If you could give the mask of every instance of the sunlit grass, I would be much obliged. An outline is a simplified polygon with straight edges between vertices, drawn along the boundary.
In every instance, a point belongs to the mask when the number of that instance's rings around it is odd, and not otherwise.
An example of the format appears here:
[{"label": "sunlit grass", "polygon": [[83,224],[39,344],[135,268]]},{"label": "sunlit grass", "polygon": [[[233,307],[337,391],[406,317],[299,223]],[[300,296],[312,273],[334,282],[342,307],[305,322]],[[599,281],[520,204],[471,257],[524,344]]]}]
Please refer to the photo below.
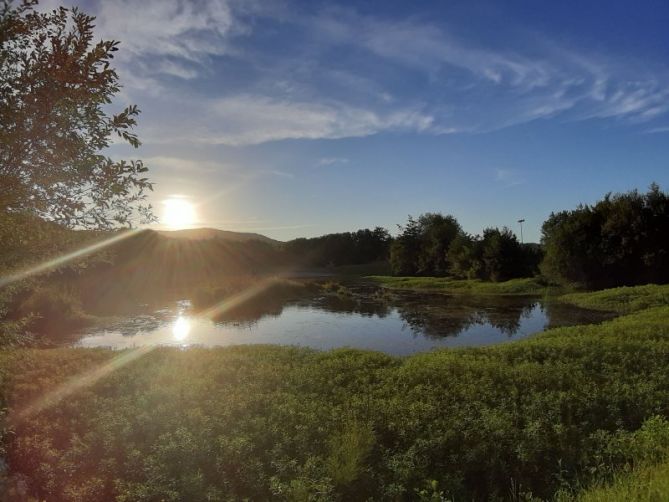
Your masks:
[{"label": "sunlit grass", "polygon": [[582,307],[592,309],[625,313],[637,311],[651,307],[669,305],[669,284],[663,285],[648,284],[640,286],[615,288],[592,292],[566,294],[560,297],[560,300],[569,303]]},{"label": "sunlit grass", "polygon": [[616,475],[614,481],[610,484],[590,488],[572,499],[581,502],[660,502],[669,500],[669,461],[658,465],[641,467],[633,472],[623,473]]}]

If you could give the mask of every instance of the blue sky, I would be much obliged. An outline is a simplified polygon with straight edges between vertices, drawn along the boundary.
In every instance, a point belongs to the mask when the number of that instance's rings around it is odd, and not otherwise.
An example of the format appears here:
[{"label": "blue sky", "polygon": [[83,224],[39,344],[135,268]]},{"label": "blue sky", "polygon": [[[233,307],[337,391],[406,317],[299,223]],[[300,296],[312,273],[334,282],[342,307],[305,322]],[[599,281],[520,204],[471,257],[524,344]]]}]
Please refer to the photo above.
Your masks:
[{"label": "blue sky", "polygon": [[539,240],[541,224],[551,212],[594,201],[609,191],[644,189],[654,180],[669,189],[669,4],[665,1],[474,1],[362,1],[358,2],[195,0],[111,0],[79,4],[98,18],[98,35],[122,41],[116,61],[124,87],[117,104],[136,103],[142,110],[138,132],[144,144],[139,151],[115,144],[111,156],[144,158],[157,185],[152,200],[159,211],[162,200],[176,193],[198,204],[198,225],[262,233],[282,240],[381,225],[393,230],[410,215],[435,210],[455,215],[468,233],[479,233],[486,226],[517,226],[516,221],[525,217],[525,240]]}]

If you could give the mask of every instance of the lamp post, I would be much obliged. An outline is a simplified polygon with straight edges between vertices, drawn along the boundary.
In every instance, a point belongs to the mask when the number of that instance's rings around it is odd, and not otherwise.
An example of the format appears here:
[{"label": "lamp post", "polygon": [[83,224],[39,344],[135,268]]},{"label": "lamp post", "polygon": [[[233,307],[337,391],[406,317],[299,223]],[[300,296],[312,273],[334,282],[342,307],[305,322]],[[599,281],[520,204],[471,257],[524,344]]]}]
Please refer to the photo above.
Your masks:
[{"label": "lamp post", "polygon": [[521,243],[522,244],[524,243],[523,238],[523,222],[525,222],[525,219],[519,219],[518,222],[520,225]]}]

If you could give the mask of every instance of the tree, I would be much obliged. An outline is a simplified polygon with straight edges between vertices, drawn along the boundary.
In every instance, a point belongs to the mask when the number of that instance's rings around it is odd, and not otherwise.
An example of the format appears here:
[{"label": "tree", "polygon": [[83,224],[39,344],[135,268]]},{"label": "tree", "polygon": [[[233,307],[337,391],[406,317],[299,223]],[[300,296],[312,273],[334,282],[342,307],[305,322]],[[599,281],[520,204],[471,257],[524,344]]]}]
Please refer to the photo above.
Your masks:
[{"label": "tree", "polygon": [[406,226],[397,225],[400,233],[393,241],[390,248],[390,262],[392,273],[396,275],[415,275],[418,270],[418,259],[421,249],[421,231],[418,222],[409,216]]},{"label": "tree", "polygon": [[514,233],[509,229],[505,227],[501,230],[494,228],[488,228],[484,230],[481,243],[482,247],[482,258],[487,278],[495,282],[508,280],[513,278],[520,277],[523,273],[524,265],[521,247]]},{"label": "tree", "polygon": [[608,287],[656,282],[663,283],[669,282],[669,197],[654,183],[646,194],[641,194],[635,190],[624,194],[608,194],[593,206],[580,206],[574,210],[552,214],[542,227],[542,239],[545,249],[545,256],[541,266],[543,274],[555,281],[577,284],[588,287]]},{"label": "tree", "polygon": [[448,215],[445,216],[438,213],[427,213],[420,216],[418,220],[421,234],[421,251],[418,262],[418,272],[422,275],[430,275],[441,276],[445,275],[448,271],[447,251],[451,243],[462,231],[460,226],[455,217]]},{"label": "tree", "polygon": [[471,279],[484,278],[485,272],[482,257],[482,245],[480,237],[476,236],[472,236],[462,231],[451,243],[447,252],[450,273],[459,278]]},{"label": "tree", "polygon": [[406,226],[399,226],[400,233],[391,246],[390,260],[393,273],[397,275],[431,275],[442,276],[447,274],[449,268],[447,253],[450,244],[462,231],[460,225],[453,216],[436,213],[426,213],[419,216],[416,221],[410,215]]},{"label": "tree", "polygon": [[368,263],[387,259],[391,238],[387,230],[377,226],[374,230],[362,229],[355,232],[334,233],[312,238],[300,238],[287,242],[283,247],[286,253],[286,258],[289,262],[309,266],[326,266],[331,265],[335,266]]},{"label": "tree", "polygon": [[16,5],[10,0],[4,0],[0,9],[0,213],[26,212],[72,227],[106,228],[131,225],[138,215],[142,220],[151,219],[150,206],[145,206],[146,194],[153,186],[143,175],[148,170],[140,160],[116,161],[101,153],[117,136],[136,148],[141,144],[133,131],[139,111],[135,104],[112,116],[106,111],[120,88],[118,76],[111,63],[119,43],[115,41],[93,42],[93,18],[76,9],[59,8],[47,13],[35,11],[37,0],[24,0]]}]

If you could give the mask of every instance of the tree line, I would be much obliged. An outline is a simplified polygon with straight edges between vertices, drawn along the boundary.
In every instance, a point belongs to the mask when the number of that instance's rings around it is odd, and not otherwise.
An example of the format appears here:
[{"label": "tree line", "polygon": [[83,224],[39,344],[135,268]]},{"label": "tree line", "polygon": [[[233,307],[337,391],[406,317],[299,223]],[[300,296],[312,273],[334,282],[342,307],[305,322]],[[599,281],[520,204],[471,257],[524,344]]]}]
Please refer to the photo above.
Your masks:
[{"label": "tree line", "polygon": [[521,244],[509,228],[485,228],[480,236],[465,233],[453,216],[427,212],[417,218],[410,217],[390,246],[389,257],[393,275],[449,276],[497,281],[540,275],[552,282],[590,288],[600,288],[651,283],[669,283],[669,196],[654,182],[645,194],[633,189],[626,193],[606,194],[603,199],[592,205],[579,205],[575,210],[566,210],[552,213],[542,226],[541,243]]},{"label": "tree line", "polygon": [[541,248],[535,244],[520,244],[514,233],[507,228],[486,228],[481,235],[471,235],[465,232],[453,216],[436,213],[426,213],[415,219],[410,216],[406,225],[400,227],[400,233],[394,240],[390,248],[390,260],[392,271],[396,275],[454,276],[460,278],[474,278],[497,281],[536,275],[541,257]]},{"label": "tree line", "polygon": [[669,282],[669,197],[655,182],[644,195],[635,190],[625,193],[609,194],[593,205],[581,205],[574,210],[552,213],[542,227],[542,244],[546,253],[540,269],[544,275],[560,283],[573,283],[589,288],[603,288],[624,285]]},{"label": "tree line", "polygon": [[388,231],[381,227],[377,227],[372,230],[368,229],[363,229],[353,232],[334,233],[312,238],[299,238],[289,241],[282,246],[287,260],[300,265],[323,267],[324,266],[354,265],[387,260],[391,237]]}]

